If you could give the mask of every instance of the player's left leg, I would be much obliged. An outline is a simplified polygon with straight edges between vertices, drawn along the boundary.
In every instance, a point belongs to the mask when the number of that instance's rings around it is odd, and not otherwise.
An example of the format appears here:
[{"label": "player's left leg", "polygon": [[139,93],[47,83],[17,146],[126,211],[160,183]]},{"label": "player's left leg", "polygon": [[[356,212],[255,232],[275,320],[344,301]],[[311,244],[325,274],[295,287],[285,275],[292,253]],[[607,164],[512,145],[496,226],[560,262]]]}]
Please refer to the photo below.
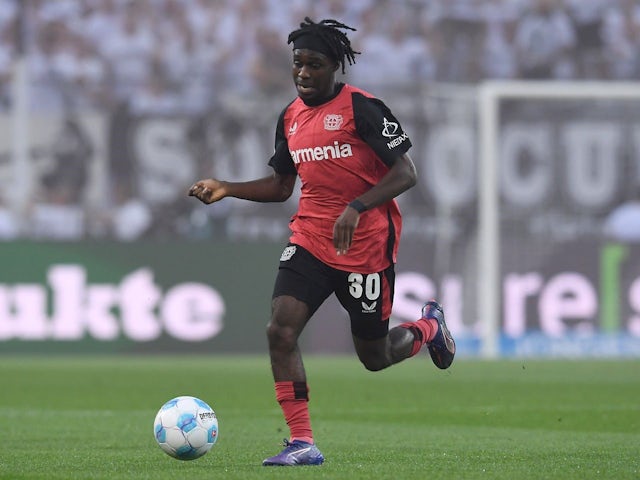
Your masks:
[{"label": "player's left leg", "polygon": [[356,352],[360,361],[368,371],[379,371],[410,357],[411,348],[413,343],[414,335],[407,329],[402,329],[394,328],[384,337],[380,339],[365,339],[357,337],[356,334],[352,334],[353,342]]},{"label": "player's left leg", "polygon": [[335,279],[336,297],[349,314],[351,325],[351,330],[354,346],[359,359],[366,369],[376,371],[384,369],[409,357],[411,353],[415,335],[407,328],[395,328],[389,331],[389,318],[391,311],[395,278],[393,265],[383,271],[365,274],[335,271]]},{"label": "player's left leg", "polygon": [[444,321],[444,315],[439,304],[433,301],[426,304],[419,319],[411,322],[406,322],[390,330],[388,328],[392,305],[395,276],[393,264],[384,271],[370,274],[348,273],[343,271],[342,282],[338,281],[336,295],[343,306],[349,312],[354,346],[360,360],[367,369],[373,371],[381,370],[415,355],[419,352],[423,345],[427,344],[434,363],[440,368],[447,368],[453,360],[455,345]]},{"label": "player's left leg", "polygon": [[433,300],[425,304],[422,310],[422,316],[416,321],[405,322],[391,329],[384,337],[377,339],[372,339],[373,331],[365,324],[360,321],[352,319],[352,335],[355,348],[360,360],[367,369],[374,371],[381,370],[415,355],[426,345],[428,349],[433,362],[439,369],[447,369],[453,361],[455,353],[455,343],[445,323],[444,314],[440,305]]}]

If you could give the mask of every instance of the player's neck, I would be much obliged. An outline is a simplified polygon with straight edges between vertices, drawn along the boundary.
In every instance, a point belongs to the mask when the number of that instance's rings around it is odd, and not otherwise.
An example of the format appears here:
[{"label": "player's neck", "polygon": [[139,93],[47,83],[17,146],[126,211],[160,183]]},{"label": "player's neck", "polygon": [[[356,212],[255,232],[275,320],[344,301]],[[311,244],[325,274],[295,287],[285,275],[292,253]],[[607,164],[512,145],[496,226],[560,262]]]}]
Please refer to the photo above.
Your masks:
[{"label": "player's neck", "polygon": [[328,96],[316,99],[308,100],[303,100],[304,104],[308,106],[318,106],[328,102],[336,97],[340,92],[344,86],[344,83],[340,82],[336,82],[334,85],[333,92]]}]

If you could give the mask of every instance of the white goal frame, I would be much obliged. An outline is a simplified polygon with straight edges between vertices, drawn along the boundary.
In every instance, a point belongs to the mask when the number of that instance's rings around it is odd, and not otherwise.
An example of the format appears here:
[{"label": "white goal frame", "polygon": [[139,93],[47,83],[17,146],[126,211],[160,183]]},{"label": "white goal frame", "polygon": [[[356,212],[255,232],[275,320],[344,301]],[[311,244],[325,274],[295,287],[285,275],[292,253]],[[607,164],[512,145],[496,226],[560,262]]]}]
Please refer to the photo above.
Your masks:
[{"label": "white goal frame", "polygon": [[485,358],[495,358],[499,356],[500,323],[502,316],[500,305],[502,287],[500,253],[498,156],[499,152],[499,105],[501,100],[514,98],[558,100],[569,99],[629,99],[640,100],[640,83],[589,81],[578,82],[568,81],[489,81],[479,84],[477,94],[478,130],[478,197],[477,294],[476,301],[478,320],[482,321],[481,356]]}]

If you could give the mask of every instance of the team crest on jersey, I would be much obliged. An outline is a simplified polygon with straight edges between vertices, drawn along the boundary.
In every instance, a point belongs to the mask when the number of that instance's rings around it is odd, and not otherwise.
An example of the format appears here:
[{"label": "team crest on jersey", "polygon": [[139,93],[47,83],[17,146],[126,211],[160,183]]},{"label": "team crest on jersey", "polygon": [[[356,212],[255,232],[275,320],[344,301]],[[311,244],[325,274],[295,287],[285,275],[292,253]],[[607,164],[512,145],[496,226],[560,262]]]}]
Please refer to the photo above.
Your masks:
[{"label": "team crest on jersey", "polygon": [[284,249],[280,258],[280,261],[285,261],[290,260],[295,253],[296,251],[296,246],[294,245],[290,245],[292,246],[288,246]]},{"label": "team crest on jersey", "polygon": [[325,130],[332,131],[339,130],[343,123],[343,116],[339,114],[327,114],[324,118],[324,126]]}]

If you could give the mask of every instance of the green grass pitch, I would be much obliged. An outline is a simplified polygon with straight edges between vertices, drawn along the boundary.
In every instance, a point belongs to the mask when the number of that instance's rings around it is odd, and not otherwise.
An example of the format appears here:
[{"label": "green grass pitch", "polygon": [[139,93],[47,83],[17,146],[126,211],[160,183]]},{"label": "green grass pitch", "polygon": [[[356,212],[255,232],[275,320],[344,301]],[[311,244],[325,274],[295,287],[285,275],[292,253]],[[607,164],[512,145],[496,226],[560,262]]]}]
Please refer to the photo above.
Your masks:
[{"label": "green grass pitch", "polygon": [[[180,357],[0,357],[0,479],[187,479],[392,479],[396,480],[425,479],[640,479],[640,360],[541,361],[537,360],[485,361],[458,359],[448,371],[437,370],[426,355],[374,374],[363,369],[354,357],[309,357],[306,361],[310,388],[312,420],[317,443],[327,459],[321,467],[261,467],[262,459],[278,452],[287,431],[275,398],[267,357],[202,356]],[[175,461],[160,450],[152,436],[154,414],[165,401],[182,393],[198,396],[215,408],[220,423],[219,442],[202,458],[188,462]]]}]

